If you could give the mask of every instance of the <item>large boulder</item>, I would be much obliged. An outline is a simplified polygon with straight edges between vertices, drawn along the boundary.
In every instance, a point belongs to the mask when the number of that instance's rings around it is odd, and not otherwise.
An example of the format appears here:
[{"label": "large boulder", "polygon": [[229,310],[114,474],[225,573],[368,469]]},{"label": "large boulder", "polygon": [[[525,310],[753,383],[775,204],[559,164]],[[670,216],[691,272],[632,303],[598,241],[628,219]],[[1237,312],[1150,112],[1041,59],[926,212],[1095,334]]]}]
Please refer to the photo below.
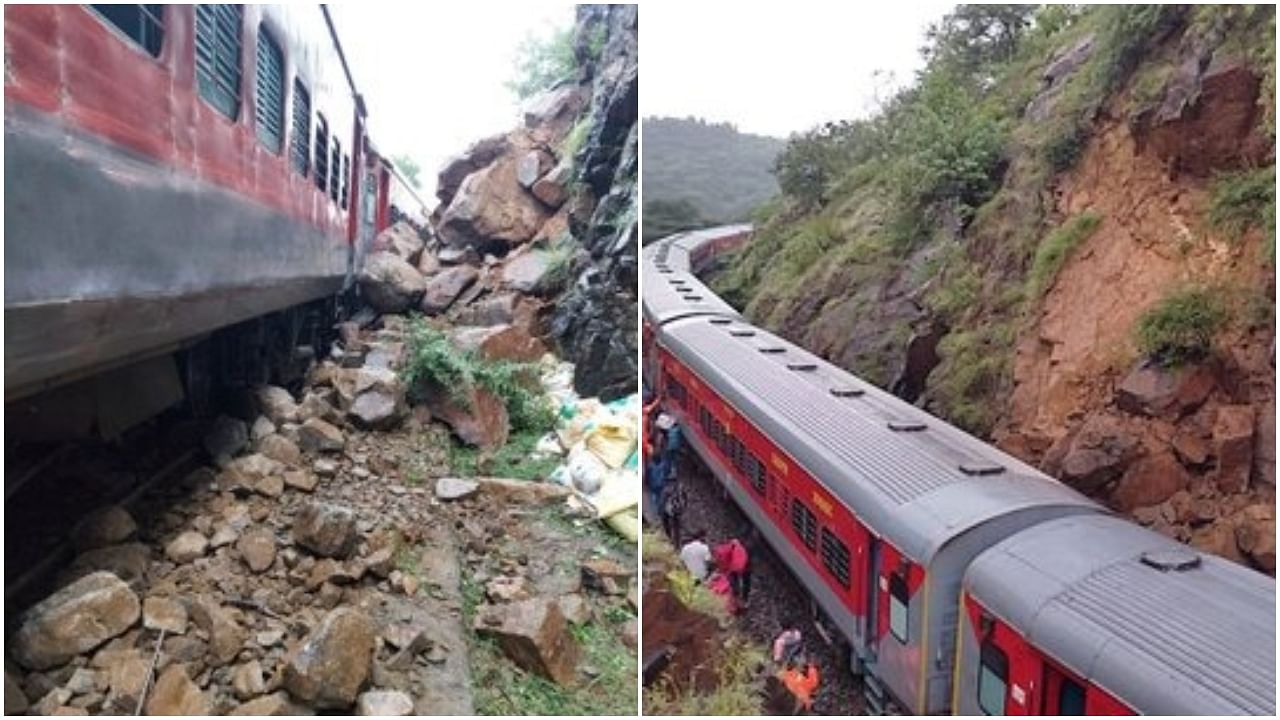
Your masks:
[{"label": "large boulder", "polygon": [[200,532],[193,530],[188,530],[173,538],[165,547],[165,554],[168,559],[176,564],[185,564],[204,556],[208,549],[209,545],[208,539]]},{"label": "large boulder", "polygon": [[565,84],[534,96],[526,101],[522,109],[525,128],[533,132],[539,142],[552,143],[564,137],[568,132],[581,112],[589,97],[585,89],[575,84]]},{"label": "large boulder", "polygon": [[472,351],[486,360],[503,360],[517,362],[537,362],[549,351],[546,345],[539,339],[529,334],[525,329],[512,325],[494,325],[487,327],[469,327],[455,329],[451,336],[456,346],[465,351]]},{"label": "large boulder", "polygon": [[121,544],[92,549],[77,556],[65,572],[65,579],[72,580],[97,572],[105,571],[111,573],[127,583],[132,584],[144,578],[151,563],[151,549],[149,545],[138,542],[129,542]]},{"label": "large boulder", "polygon": [[298,407],[292,395],[286,389],[276,386],[265,385],[254,389],[254,397],[262,414],[267,417],[269,421],[278,427],[284,424],[298,422]]},{"label": "large boulder", "polygon": [[1236,544],[1259,568],[1270,574],[1274,574],[1276,569],[1276,539],[1275,506],[1267,504],[1256,504],[1246,508],[1239,513],[1235,529]]},{"label": "large boulder", "polygon": [[1221,491],[1227,493],[1243,492],[1248,489],[1253,462],[1254,444],[1254,409],[1248,405],[1226,405],[1218,408],[1212,431],[1214,453],[1217,459],[1216,483]]},{"label": "large boulder", "polygon": [[1134,414],[1175,419],[1192,413],[1206,401],[1217,385],[1216,373],[1210,365],[1198,364],[1168,368],[1152,361],[1143,361],[1131,370],[1116,389],[1116,405],[1122,409]]},{"label": "large boulder", "polygon": [[515,254],[507,260],[502,270],[502,281],[504,285],[517,292],[525,294],[534,294],[545,289],[549,272],[556,266],[556,257],[553,253],[542,250],[532,250]]},{"label": "large boulder", "polygon": [[296,543],[317,555],[324,557],[343,558],[349,557],[354,550],[358,540],[357,521],[355,513],[351,508],[345,506],[320,502],[312,502],[304,506],[296,516],[292,528],[293,537]]},{"label": "large boulder", "polygon": [[1166,451],[1146,456],[1135,462],[1125,473],[1111,493],[1111,500],[1116,507],[1123,511],[1131,511],[1140,507],[1153,506],[1163,502],[1188,485],[1190,479],[1186,471],[1173,455]]},{"label": "large boulder", "polygon": [[293,697],[319,709],[346,709],[352,706],[369,679],[376,638],[376,628],[368,616],[352,608],[339,608],[329,613],[289,658],[284,675],[284,686]]},{"label": "large boulder", "polygon": [[402,313],[415,306],[426,287],[426,280],[415,267],[402,258],[390,252],[376,252],[367,257],[359,275],[359,285],[363,296],[374,309],[381,313]]},{"label": "large boulder", "polygon": [[222,488],[242,495],[256,492],[271,495],[271,487],[285,467],[278,461],[260,453],[254,453],[234,459],[219,476],[219,483]]},{"label": "large boulder", "polygon": [[520,667],[562,685],[571,685],[575,679],[580,650],[556,601],[546,598],[533,599],[482,607],[474,622],[474,629],[482,635],[494,638],[507,656]]},{"label": "large boulder", "polygon": [[[363,427],[379,429],[392,428],[401,421],[407,410],[405,399],[406,389],[395,372],[385,367],[376,367],[375,355],[371,354],[364,367],[338,370],[333,377],[333,384],[338,396],[339,404],[347,415]],[[395,364],[388,358],[387,365]]]},{"label": "large boulder", "polygon": [[281,434],[270,434],[258,441],[256,447],[257,452],[263,456],[286,466],[297,467],[301,466],[303,462],[303,457],[300,449],[296,443]]},{"label": "large boulder", "polygon": [[561,162],[535,182],[531,188],[531,192],[542,202],[553,209],[559,208],[567,201],[569,184],[572,179],[572,166],[564,162]]},{"label": "large boulder", "polygon": [[442,217],[438,230],[441,240],[454,247],[471,247],[481,252],[502,252],[514,245],[519,245],[533,238],[549,214],[545,206],[522,187],[517,180],[518,159],[505,155],[489,166],[468,176],[464,181]]},{"label": "large boulder", "polygon": [[529,189],[555,165],[555,158],[545,150],[538,148],[529,151],[520,156],[517,166],[517,179],[522,187]]},{"label": "large boulder", "polygon": [[412,265],[417,265],[420,256],[424,249],[425,244],[415,228],[407,222],[402,221],[389,226],[376,236],[374,243],[375,252],[385,251],[398,257]]},{"label": "large boulder", "polygon": [[21,665],[30,669],[41,670],[64,664],[75,656],[89,651],[126,631],[138,621],[141,615],[141,601],[123,580],[108,572],[95,572],[72,583],[32,607],[24,614],[19,628],[11,640],[12,656]]},{"label": "large boulder", "polygon": [[440,171],[437,178],[437,197],[440,202],[439,208],[443,209],[448,207],[465,179],[475,172],[487,166],[509,149],[510,143],[505,134],[488,137],[476,142],[461,155],[450,159]]},{"label": "large boulder", "polygon": [[441,271],[432,278],[427,285],[421,301],[421,310],[428,315],[437,315],[448,310],[458,297],[477,280],[479,273],[476,269],[468,265],[457,265]]},{"label": "large boulder", "polygon": [[486,450],[494,450],[501,447],[506,443],[510,431],[508,414],[504,401],[490,391],[480,387],[458,388],[446,388],[434,382],[426,382],[424,396],[426,404],[433,417],[445,422],[459,439],[465,443]]},{"label": "large boulder", "polygon": [[1140,451],[1139,440],[1128,432],[1118,419],[1105,415],[1092,415],[1070,439],[1057,471],[1059,478],[1082,492],[1093,492],[1121,476]]},{"label": "large boulder", "polygon": [[341,431],[331,424],[319,418],[311,418],[298,427],[298,443],[302,450],[309,452],[340,452],[345,446],[345,439]]},{"label": "large boulder", "polygon": [[72,543],[77,550],[85,551],[122,543],[132,538],[138,532],[138,526],[128,511],[120,505],[109,505],[92,511],[73,526],[71,533]]}]

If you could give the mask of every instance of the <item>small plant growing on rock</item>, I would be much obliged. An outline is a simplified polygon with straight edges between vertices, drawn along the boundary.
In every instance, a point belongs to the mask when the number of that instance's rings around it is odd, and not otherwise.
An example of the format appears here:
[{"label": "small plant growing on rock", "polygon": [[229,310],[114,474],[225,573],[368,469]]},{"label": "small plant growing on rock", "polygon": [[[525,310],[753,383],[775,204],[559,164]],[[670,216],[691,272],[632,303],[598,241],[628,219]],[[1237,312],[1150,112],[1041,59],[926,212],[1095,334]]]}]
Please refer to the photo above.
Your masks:
[{"label": "small plant growing on rock", "polygon": [[1076,247],[1095,232],[1101,221],[1099,216],[1091,212],[1085,212],[1070,219],[1051,232],[1037,248],[1029,277],[1031,287],[1034,291],[1031,295],[1037,296],[1044,293],[1053,283],[1058,273]]},{"label": "small plant growing on rock", "polygon": [[1135,330],[1135,338],[1141,353],[1162,365],[1173,366],[1202,359],[1209,354],[1215,336],[1227,320],[1227,312],[1219,298],[1204,288],[1189,288],[1171,293],[1139,318]]}]

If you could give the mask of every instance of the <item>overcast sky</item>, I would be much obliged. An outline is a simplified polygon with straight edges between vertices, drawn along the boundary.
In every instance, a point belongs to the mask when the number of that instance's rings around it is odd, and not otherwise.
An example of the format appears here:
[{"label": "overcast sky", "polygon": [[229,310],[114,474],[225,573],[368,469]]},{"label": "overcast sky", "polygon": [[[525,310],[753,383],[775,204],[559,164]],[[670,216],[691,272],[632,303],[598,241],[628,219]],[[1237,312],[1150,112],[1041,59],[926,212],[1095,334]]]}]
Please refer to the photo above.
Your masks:
[{"label": "overcast sky", "polygon": [[697,116],[716,121],[730,121],[743,131],[782,137],[829,120],[849,119],[866,115],[891,88],[909,81],[921,64],[919,53],[926,26],[946,13],[953,3],[810,3],[793,1],[785,2],[745,3],[650,3],[641,7],[641,110],[643,115]]},{"label": "overcast sky", "polygon": [[369,111],[371,135],[376,146],[386,155],[408,154],[422,166],[423,200],[433,206],[435,176],[441,165],[476,140],[514,128],[519,121],[518,102],[504,85],[513,73],[516,49],[527,35],[547,36],[554,28],[571,26],[575,12],[571,3],[536,2],[498,3],[415,3],[335,3],[328,5],[358,86],[364,94]]}]

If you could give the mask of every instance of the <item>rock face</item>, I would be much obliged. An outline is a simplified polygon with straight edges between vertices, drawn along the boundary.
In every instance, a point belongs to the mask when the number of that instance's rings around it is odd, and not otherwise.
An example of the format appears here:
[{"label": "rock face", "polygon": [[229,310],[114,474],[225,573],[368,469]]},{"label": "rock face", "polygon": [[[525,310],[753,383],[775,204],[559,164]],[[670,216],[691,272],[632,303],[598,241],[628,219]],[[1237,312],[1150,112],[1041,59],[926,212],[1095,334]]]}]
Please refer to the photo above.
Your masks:
[{"label": "rock face", "polygon": [[294,539],[297,544],[322,557],[347,558],[354,549],[358,538],[355,513],[348,507],[326,503],[314,502],[306,505],[296,516],[292,530]]},{"label": "rock face", "polygon": [[1241,492],[1249,487],[1253,458],[1254,411],[1250,405],[1228,405],[1219,407],[1212,431],[1214,451],[1218,464],[1216,480],[1219,489],[1224,492]]},{"label": "rock face", "polygon": [[465,265],[459,265],[442,271],[432,278],[427,285],[422,299],[421,308],[423,312],[429,315],[436,315],[446,311],[463,292],[474,283],[479,274],[475,268]]},{"label": "rock face", "polygon": [[413,307],[427,287],[426,281],[416,268],[404,259],[390,252],[376,252],[367,257],[359,276],[359,286],[363,296],[373,308],[382,313],[401,313]]},{"label": "rock face", "polygon": [[369,678],[376,635],[374,624],[366,615],[349,608],[340,608],[328,614],[316,629],[308,636],[290,658],[285,669],[284,686],[292,696],[314,707],[324,709],[344,709],[352,706]]},{"label": "rock face", "polygon": [[[585,190],[581,203],[570,198],[570,228],[589,257],[575,272],[569,291],[558,301],[550,328],[566,359],[575,363],[575,389],[581,395],[609,399],[633,392],[636,373],[636,279],[639,240],[636,220],[638,79],[637,10],[635,6],[578,6],[575,51],[589,83],[591,98],[587,115],[590,134],[573,161]],[[592,51],[592,38],[606,38],[597,57]]]},{"label": "rock face", "polygon": [[574,683],[580,649],[573,637],[557,603],[543,597],[516,602],[482,608],[475,622],[475,629],[480,633],[496,639],[506,655],[521,667],[563,685]]},{"label": "rock face", "polygon": [[1167,416],[1177,418],[1192,412],[1206,400],[1216,385],[1216,378],[1212,369],[1204,365],[1191,365],[1170,369],[1151,362],[1144,362],[1135,367],[1117,388],[1117,405],[1128,412],[1155,417]]},{"label": "rock face", "polygon": [[96,572],[82,578],[55,593],[28,610],[12,640],[12,653],[15,660],[25,667],[39,670],[61,665],[77,655],[88,651],[131,628],[141,615],[141,604],[136,594],[119,578],[107,572]]}]

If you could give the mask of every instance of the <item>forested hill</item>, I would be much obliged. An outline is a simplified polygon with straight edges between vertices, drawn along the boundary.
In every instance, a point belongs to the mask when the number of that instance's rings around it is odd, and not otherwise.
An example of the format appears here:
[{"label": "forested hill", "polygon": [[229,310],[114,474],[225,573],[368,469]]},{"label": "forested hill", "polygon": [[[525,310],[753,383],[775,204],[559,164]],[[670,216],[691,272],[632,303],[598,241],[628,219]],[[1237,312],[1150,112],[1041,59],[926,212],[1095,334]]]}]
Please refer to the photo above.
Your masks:
[{"label": "forested hill", "polygon": [[744,133],[727,123],[716,124],[693,118],[685,119],[655,117],[644,119],[642,148],[646,238],[651,240],[650,210],[654,210],[652,220],[665,229],[670,222],[676,224],[732,221],[746,218],[754,207],[778,192],[778,185],[770,172],[775,158],[785,143],[782,139]]}]

